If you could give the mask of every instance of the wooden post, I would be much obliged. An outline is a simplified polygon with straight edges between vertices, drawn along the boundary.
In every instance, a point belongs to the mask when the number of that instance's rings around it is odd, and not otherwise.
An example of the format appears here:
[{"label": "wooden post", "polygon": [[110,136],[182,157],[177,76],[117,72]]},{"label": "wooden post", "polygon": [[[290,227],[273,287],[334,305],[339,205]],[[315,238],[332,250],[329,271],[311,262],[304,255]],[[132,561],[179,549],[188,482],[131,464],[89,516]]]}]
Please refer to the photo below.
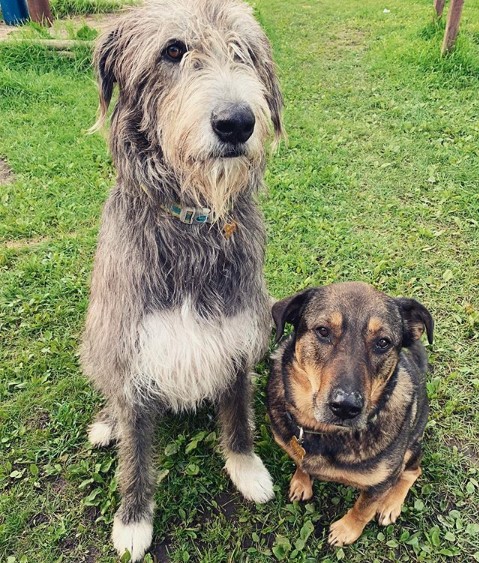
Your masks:
[{"label": "wooden post", "polygon": [[441,55],[443,56],[452,50],[455,43],[459,28],[459,25],[461,17],[464,0],[452,0],[448,12],[448,16],[445,33],[441,51]]},{"label": "wooden post", "polygon": [[437,20],[438,18],[439,20],[442,16],[444,8],[445,2],[445,0],[434,0],[434,8]]},{"label": "wooden post", "polygon": [[49,0],[28,0],[28,4],[29,12],[31,20],[40,23],[41,25],[48,26],[52,25],[53,21],[52,13],[50,9]]}]

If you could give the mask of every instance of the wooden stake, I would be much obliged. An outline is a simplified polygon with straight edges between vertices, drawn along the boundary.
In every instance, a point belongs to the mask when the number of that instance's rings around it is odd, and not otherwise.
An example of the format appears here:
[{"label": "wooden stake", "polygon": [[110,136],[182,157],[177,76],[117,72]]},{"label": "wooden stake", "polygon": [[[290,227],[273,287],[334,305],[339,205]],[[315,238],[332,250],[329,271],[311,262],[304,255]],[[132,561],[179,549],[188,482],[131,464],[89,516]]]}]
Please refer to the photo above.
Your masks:
[{"label": "wooden stake", "polygon": [[437,19],[441,18],[443,13],[445,2],[445,0],[434,0],[434,8],[436,15]]},{"label": "wooden stake", "polygon": [[41,24],[48,27],[52,25],[53,21],[53,17],[50,9],[49,0],[28,0],[28,4],[29,12],[31,20]]},{"label": "wooden stake", "polygon": [[464,0],[452,0],[449,8],[446,28],[441,51],[442,57],[453,49],[459,29],[459,25],[461,17]]}]

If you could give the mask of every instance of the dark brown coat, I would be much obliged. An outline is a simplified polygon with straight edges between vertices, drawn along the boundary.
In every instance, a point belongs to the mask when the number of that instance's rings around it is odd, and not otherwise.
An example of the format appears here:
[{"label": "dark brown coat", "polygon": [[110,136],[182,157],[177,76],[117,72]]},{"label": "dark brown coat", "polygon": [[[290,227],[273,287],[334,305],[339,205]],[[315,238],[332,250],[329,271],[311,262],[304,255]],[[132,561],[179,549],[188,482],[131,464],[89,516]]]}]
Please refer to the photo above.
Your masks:
[{"label": "dark brown coat", "polygon": [[358,538],[368,521],[378,514],[380,524],[386,525],[396,520],[408,490],[420,474],[421,442],[428,415],[425,376],[427,365],[426,353],[420,339],[425,327],[430,343],[433,335],[433,320],[426,308],[415,300],[389,297],[366,284],[350,282],[307,290],[276,303],[273,312],[278,340],[282,336],[285,324],[291,323],[295,330],[280,346],[274,357],[268,388],[268,408],[275,440],[297,463],[297,470],[291,481],[290,496],[291,500],[306,500],[312,496],[312,477],[341,483],[361,489],[361,495],[353,508],[340,520],[332,524],[329,539],[332,546],[352,543]]}]

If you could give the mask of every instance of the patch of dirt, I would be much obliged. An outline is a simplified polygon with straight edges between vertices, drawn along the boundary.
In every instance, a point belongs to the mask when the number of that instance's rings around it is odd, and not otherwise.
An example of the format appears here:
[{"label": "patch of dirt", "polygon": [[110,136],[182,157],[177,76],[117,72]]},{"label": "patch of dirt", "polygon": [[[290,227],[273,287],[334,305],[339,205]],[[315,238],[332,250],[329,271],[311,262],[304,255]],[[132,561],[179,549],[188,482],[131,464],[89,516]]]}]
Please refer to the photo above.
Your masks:
[{"label": "patch of dirt", "polygon": [[100,552],[97,548],[93,546],[90,546],[86,549],[88,550],[86,555],[85,562],[86,563],[95,563],[99,560]]},{"label": "patch of dirt", "polygon": [[[37,429],[42,430],[47,428],[49,424],[50,420],[50,416],[48,412],[42,410],[33,417],[27,421],[27,426],[32,429]],[[7,245],[8,248],[8,242]]]},{"label": "patch of dirt", "polygon": [[344,49],[353,49],[360,52],[366,48],[366,43],[367,31],[359,28],[345,28],[333,33],[329,38],[328,42],[333,48]]},{"label": "patch of dirt", "polygon": [[452,436],[450,437],[445,437],[444,441],[448,446],[457,448],[458,452],[462,454],[469,462],[476,467],[479,467],[479,450],[474,446],[470,444],[465,444]]},{"label": "patch of dirt", "polygon": [[66,240],[75,239],[79,236],[77,232],[70,232],[70,233],[61,234],[61,238],[54,239],[54,238],[46,236],[42,236],[22,239],[6,241],[2,243],[4,247],[8,249],[19,250],[27,249],[39,245],[49,243],[55,240],[57,242],[61,240]]},{"label": "patch of dirt", "polygon": [[203,525],[208,522],[215,520],[220,515],[224,516],[229,521],[235,521],[239,507],[238,493],[225,491],[217,494],[214,498],[212,503],[200,509],[200,510],[195,520]]},{"label": "patch of dirt", "polygon": [[[256,521],[253,524],[255,530],[261,537],[266,547],[271,548],[273,547],[276,538],[276,534],[271,532],[267,534],[263,534],[263,523]],[[254,542],[251,537],[245,536],[241,542],[241,546],[244,551],[251,547],[254,546]]]},{"label": "patch of dirt", "polygon": [[68,485],[68,481],[61,476],[57,476],[51,482],[51,490],[56,494],[58,494],[62,492]]},{"label": "patch of dirt", "polygon": [[4,159],[0,158],[0,185],[4,185],[12,182],[14,178],[13,173],[7,163]]},{"label": "patch of dirt", "polygon": [[[200,509],[197,514],[192,526],[199,525],[203,526],[222,515],[229,521],[236,521],[238,511],[240,507],[240,499],[237,492],[224,491],[219,493],[214,497],[213,502]],[[171,561],[172,545],[171,538],[167,537],[165,540],[159,543],[153,543],[150,551],[155,563],[168,563]],[[206,546],[200,541],[196,539],[196,545],[199,550]],[[170,520],[169,526],[174,527],[176,522]]]},{"label": "patch of dirt", "polygon": [[3,21],[1,22],[0,23],[0,41],[8,39],[10,39],[9,35],[10,35],[18,28],[14,26],[10,26],[6,25]]},{"label": "patch of dirt", "polygon": [[29,239],[25,239],[6,241],[3,245],[8,249],[14,249],[14,250],[26,248],[38,245],[45,242],[49,242],[51,239],[47,237],[36,237]]},{"label": "patch of dirt", "polygon": [[216,495],[215,500],[218,506],[218,512],[224,516],[228,521],[234,520],[238,511],[237,494],[232,494],[226,491],[220,493]]},{"label": "patch of dirt", "polygon": [[166,541],[158,544],[154,544],[149,551],[153,558],[156,563],[168,563],[171,561],[170,556],[170,552],[171,544]]},{"label": "patch of dirt", "polygon": [[30,517],[27,523],[29,527],[36,527],[42,524],[46,523],[50,521],[50,517],[43,513],[39,513]]},{"label": "patch of dirt", "polygon": [[101,514],[100,509],[94,506],[90,506],[85,508],[84,515],[84,519],[88,521],[88,523],[94,523]]},{"label": "patch of dirt", "polygon": [[62,538],[59,542],[59,550],[65,553],[68,553],[76,549],[78,545],[78,539],[74,537],[64,537],[66,538]]}]

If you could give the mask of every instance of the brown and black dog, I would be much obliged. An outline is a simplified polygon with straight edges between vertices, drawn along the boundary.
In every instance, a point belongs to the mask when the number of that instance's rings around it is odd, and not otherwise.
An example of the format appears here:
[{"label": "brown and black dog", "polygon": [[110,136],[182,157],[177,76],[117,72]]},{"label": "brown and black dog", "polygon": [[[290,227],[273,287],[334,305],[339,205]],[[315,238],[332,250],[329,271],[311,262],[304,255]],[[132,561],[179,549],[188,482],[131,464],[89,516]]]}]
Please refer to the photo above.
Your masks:
[{"label": "brown and black dog", "polygon": [[362,491],[353,508],[330,526],[329,544],[339,546],[352,543],[360,536],[367,523],[377,514],[379,523],[385,526],[396,521],[408,491],[420,474],[421,442],[428,415],[428,407],[425,384],[427,357],[420,338],[425,328],[430,344],[433,337],[433,318],[425,307],[413,299],[389,297],[364,283],[346,282],[306,290],[276,303],[273,308],[277,339],[281,339],[286,322],[294,325],[294,331],[281,345],[273,357],[272,370],[268,385],[268,409],[275,440],[295,461],[297,468],[290,484],[290,500],[307,500],[313,496],[312,481],[314,477],[356,487]]}]

